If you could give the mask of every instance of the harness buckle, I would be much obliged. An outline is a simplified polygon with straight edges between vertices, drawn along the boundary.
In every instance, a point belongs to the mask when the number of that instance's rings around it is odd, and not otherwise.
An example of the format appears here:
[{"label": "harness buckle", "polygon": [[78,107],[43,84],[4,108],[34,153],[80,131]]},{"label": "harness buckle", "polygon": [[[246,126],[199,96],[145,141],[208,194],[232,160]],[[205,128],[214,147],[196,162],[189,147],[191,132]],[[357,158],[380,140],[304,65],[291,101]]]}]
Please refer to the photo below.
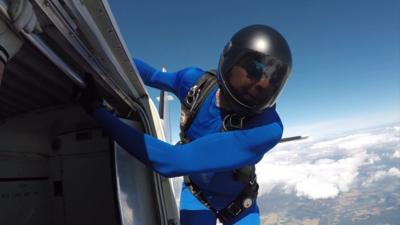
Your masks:
[{"label": "harness buckle", "polygon": [[245,198],[242,203],[242,206],[246,209],[250,208],[253,204],[253,200],[250,198]]},{"label": "harness buckle", "polygon": [[200,89],[198,85],[194,85],[189,91],[185,99],[185,104],[190,107],[189,107],[191,112],[193,108],[198,99],[200,91]]},{"label": "harness buckle", "polygon": [[224,130],[234,130],[243,128],[243,125],[245,117],[243,116],[239,116],[236,114],[230,114],[226,115],[223,121],[223,126]]},{"label": "harness buckle", "polygon": [[250,186],[251,185],[254,185],[256,183],[257,177],[256,175],[255,175],[251,177],[249,181]]},{"label": "harness buckle", "polygon": [[232,202],[226,209],[234,216],[235,216],[239,215],[242,211],[242,208],[237,206],[235,203],[236,202]]}]

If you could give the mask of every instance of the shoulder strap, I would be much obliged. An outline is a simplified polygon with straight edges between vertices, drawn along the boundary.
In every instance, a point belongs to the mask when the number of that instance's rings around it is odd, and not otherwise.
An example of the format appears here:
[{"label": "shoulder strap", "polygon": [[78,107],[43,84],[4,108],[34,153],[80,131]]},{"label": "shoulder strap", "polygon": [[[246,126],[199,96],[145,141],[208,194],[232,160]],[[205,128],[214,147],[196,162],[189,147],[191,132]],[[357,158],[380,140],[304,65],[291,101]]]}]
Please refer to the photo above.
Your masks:
[{"label": "shoulder strap", "polygon": [[186,143],[190,141],[186,134],[193,120],[197,114],[200,107],[212,89],[217,83],[216,74],[215,70],[211,70],[202,75],[196,83],[189,91],[182,104],[181,110],[180,127],[181,133],[180,131],[181,144]]}]

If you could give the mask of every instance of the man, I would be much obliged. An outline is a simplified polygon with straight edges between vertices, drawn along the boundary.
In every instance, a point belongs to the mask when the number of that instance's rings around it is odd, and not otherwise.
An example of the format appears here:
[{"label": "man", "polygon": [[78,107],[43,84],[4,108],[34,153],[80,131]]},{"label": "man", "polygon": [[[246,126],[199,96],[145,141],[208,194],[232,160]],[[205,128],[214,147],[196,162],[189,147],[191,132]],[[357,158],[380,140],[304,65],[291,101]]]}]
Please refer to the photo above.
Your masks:
[{"label": "man", "polygon": [[[217,218],[225,224],[259,224],[259,212],[256,202],[258,186],[255,179],[254,164],[260,161],[266,152],[276,145],[281,139],[283,126],[275,109],[275,101],[289,77],[291,69],[291,53],[286,40],[273,28],[262,25],[254,25],[243,28],[234,35],[223,50],[216,74],[218,85],[208,85],[213,78],[212,72],[208,73],[198,68],[191,67],[175,72],[161,72],[139,60],[134,61],[145,84],[174,93],[183,104],[181,144],[173,146],[137,131],[121,122],[105,109],[97,104],[90,103],[97,98],[88,90],[82,94],[83,105],[114,139],[132,155],[148,166],[166,177],[185,176],[185,183],[182,189],[180,209],[181,224],[215,224]],[[203,96],[202,102],[197,104],[198,109],[193,110],[199,96]],[[205,97],[203,87],[208,91]]]}]

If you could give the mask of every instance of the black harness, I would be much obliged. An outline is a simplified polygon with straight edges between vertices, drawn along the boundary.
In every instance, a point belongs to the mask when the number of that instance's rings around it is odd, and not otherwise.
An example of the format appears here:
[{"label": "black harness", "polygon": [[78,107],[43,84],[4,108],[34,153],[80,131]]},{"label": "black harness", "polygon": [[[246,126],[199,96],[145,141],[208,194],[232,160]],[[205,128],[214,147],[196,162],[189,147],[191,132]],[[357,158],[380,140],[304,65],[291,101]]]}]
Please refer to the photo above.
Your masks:
[{"label": "black harness", "polygon": [[[239,215],[248,208],[250,208],[257,198],[259,185],[256,180],[255,165],[251,165],[236,169],[233,172],[234,179],[242,182],[246,185],[240,194],[224,208],[220,210],[218,210],[211,206],[198,186],[192,182],[188,176],[184,176],[184,180],[185,184],[197,199],[214,213],[219,220],[223,223],[229,221]],[[180,126],[181,130],[180,135],[180,142],[177,144],[184,144],[188,143],[192,140],[187,136],[187,132],[190,126],[198,112],[200,107],[210,92],[217,84],[216,73],[212,70],[205,73],[189,91],[182,104]],[[242,129],[246,119],[246,117],[237,116],[239,115],[233,113],[225,115],[221,132]]]}]

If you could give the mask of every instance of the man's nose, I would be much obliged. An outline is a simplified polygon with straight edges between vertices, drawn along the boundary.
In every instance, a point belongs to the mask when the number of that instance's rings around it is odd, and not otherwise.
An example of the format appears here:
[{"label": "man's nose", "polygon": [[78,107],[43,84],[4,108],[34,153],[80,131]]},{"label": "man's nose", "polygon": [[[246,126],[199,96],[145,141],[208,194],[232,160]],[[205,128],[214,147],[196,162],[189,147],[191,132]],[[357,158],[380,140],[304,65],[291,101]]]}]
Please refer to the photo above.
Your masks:
[{"label": "man's nose", "polygon": [[268,77],[263,76],[255,85],[256,89],[259,90],[263,90],[267,88],[268,88],[268,87],[270,83],[270,78]]},{"label": "man's nose", "polygon": [[270,79],[268,78],[263,77],[254,84],[249,88],[248,92],[251,96],[255,97],[259,96],[259,94],[265,91],[269,87],[270,83]]}]

